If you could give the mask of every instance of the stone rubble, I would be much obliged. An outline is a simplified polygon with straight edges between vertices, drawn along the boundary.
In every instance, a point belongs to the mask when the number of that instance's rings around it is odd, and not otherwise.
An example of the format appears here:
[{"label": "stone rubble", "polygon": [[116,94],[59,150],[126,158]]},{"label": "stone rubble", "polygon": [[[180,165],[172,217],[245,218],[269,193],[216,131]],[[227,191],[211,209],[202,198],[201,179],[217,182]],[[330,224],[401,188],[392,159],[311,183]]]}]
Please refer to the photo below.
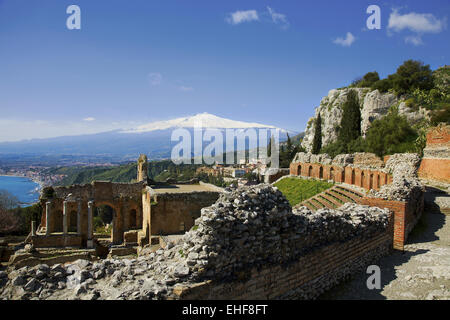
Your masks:
[{"label": "stone rubble", "polygon": [[6,299],[160,299],[173,298],[173,289],[178,282],[191,283],[209,279],[220,281],[234,280],[245,271],[255,267],[263,267],[269,264],[285,264],[314,249],[338,241],[345,241],[355,237],[368,237],[385,230],[388,224],[389,210],[353,204],[346,204],[337,210],[321,209],[314,213],[305,207],[292,210],[288,202],[278,189],[270,185],[261,184],[256,186],[242,187],[222,194],[216,203],[209,207],[204,208],[194,227],[184,235],[179,243],[134,259],[107,259],[96,262],[81,260],[65,265],[50,266],[43,264],[33,267],[26,267],[10,272],[5,278],[5,273],[0,273],[0,280],[7,278],[7,283],[0,287],[0,297]]},{"label": "stone rubble", "polygon": [[412,153],[405,153],[401,154],[395,154],[391,156],[386,163],[385,168],[388,173],[392,174],[393,182],[387,185],[383,185],[378,192],[371,190],[371,196],[389,200],[401,201],[419,199],[421,195],[425,190],[417,175],[417,171],[421,160],[418,154]]}]

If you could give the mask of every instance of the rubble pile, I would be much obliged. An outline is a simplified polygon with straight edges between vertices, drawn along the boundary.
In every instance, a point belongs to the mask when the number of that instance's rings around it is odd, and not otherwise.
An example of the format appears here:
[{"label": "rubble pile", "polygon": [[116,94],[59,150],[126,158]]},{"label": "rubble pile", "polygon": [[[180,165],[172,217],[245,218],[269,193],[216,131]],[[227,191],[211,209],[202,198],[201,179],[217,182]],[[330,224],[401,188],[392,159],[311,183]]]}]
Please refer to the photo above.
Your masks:
[{"label": "rubble pile", "polygon": [[393,182],[387,185],[383,185],[378,192],[372,192],[373,196],[389,200],[401,201],[419,199],[424,191],[424,189],[417,175],[417,171],[421,160],[418,154],[412,153],[405,153],[401,154],[393,154],[388,160],[385,167],[386,171],[392,174]]}]

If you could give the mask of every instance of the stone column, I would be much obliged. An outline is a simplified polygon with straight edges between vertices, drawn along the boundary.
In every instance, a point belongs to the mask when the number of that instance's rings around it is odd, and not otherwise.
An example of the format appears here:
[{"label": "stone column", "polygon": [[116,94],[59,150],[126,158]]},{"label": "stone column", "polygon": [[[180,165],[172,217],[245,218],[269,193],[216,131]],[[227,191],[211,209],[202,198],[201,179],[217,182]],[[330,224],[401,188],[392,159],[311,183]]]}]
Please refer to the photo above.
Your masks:
[{"label": "stone column", "polygon": [[36,236],[36,222],[34,219],[31,223],[31,234],[32,236]]},{"label": "stone column", "polygon": [[65,201],[63,203],[63,234],[66,235],[67,235],[68,231],[68,203],[69,202]]},{"label": "stone column", "polygon": [[94,205],[94,201],[89,201],[88,204],[88,229],[87,244],[87,248],[93,248],[93,215]]},{"label": "stone column", "polygon": [[81,203],[80,199],[77,203],[77,234],[80,235],[81,235]]},{"label": "stone column", "polygon": [[51,202],[49,201],[50,202],[46,202],[46,235],[49,235],[50,233],[50,228],[51,210]]}]

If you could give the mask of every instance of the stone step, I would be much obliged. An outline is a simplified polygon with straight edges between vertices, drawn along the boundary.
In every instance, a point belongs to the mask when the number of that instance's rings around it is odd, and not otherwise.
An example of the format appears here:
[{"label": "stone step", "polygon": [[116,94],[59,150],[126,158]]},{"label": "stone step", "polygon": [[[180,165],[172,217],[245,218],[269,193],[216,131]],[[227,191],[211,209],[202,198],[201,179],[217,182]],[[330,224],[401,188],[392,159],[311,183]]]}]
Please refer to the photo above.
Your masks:
[{"label": "stone step", "polygon": [[333,204],[335,208],[339,207],[343,204],[341,203],[335,198],[333,196],[326,192],[325,192],[321,194],[321,196]]},{"label": "stone step", "polygon": [[358,196],[344,188],[333,188],[332,190],[345,196],[353,200],[355,202],[359,204],[362,198],[363,197]]},{"label": "stone step", "polygon": [[309,201],[305,201],[301,203],[301,206],[305,206],[306,207],[312,211],[316,211],[316,209]]},{"label": "stone step", "polygon": [[333,205],[321,197],[320,196],[321,194],[318,195],[313,198],[313,199],[321,203],[323,206],[324,207],[331,209],[335,208],[334,207]]},{"label": "stone step", "polygon": [[356,196],[360,197],[358,198],[363,198],[364,196],[365,195],[353,189],[347,188],[342,186],[336,185],[335,188],[348,192],[355,195]]},{"label": "stone step", "polygon": [[342,201],[344,203],[342,204],[350,202],[351,203],[355,203],[355,201],[353,199],[346,196],[334,190],[329,190],[329,193],[336,198]]},{"label": "stone step", "polygon": [[309,200],[316,208],[316,210],[320,209],[325,207],[322,203],[313,197],[314,198],[310,198]]}]

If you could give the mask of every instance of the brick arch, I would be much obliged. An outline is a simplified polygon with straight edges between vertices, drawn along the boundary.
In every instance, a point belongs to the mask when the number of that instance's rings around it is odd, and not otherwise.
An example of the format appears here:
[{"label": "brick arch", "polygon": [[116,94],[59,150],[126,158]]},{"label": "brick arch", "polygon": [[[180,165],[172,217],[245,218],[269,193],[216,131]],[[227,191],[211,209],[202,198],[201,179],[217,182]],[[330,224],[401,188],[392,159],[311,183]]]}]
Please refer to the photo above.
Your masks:
[{"label": "brick arch", "polygon": [[312,175],[313,168],[312,165],[309,165],[308,168],[307,176],[309,177],[313,176]]},{"label": "brick arch", "polygon": [[323,179],[324,177],[324,171],[323,166],[320,166],[319,169],[319,179]]},{"label": "brick arch", "polygon": [[367,177],[366,176],[364,171],[361,171],[361,180],[360,187],[364,187],[366,182]]},{"label": "brick arch", "polygon": [[299,164],[297,166],[297,175],[301,175],[302,174],[302,170],[301,172],[302,169],[302,165],[300,164]]},{"label": "brick arch", "polygon": [[356,182],[356,178],[355,171],[352,167],[351,174],[351,183],[353,186]]},{"label": "brick arch", "polygon": [[331,180],[335,181],[335,172],[334,167],[331,167],[330,170],[329,176],[329,180]]},{"label": "brick arch", "polygon": [[123,232],[121,232],[123,222],[119,220],[121,220],[121,216],[120,212],[121,212],[118,205],[110,201],[106,200],[102,200],[102,201],[95,202],[95,207],[98,207],[104,205],[111,207],[113,209],[112,226],[111,235],[111,239],[112,243],[117,244],[123,242]]}]

